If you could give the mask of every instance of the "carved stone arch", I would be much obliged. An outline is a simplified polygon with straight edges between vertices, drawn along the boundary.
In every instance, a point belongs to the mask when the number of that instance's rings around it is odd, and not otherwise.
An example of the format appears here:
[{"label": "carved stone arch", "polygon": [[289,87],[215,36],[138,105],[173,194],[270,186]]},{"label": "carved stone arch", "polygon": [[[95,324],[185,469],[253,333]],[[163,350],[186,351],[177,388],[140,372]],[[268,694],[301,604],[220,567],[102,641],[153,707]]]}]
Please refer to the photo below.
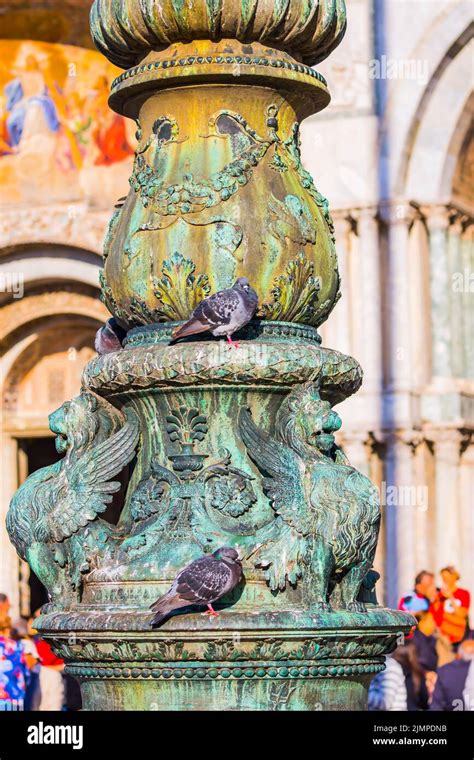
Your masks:
[{"label": "carved stone arch", "polygon": [[26,297],[17,301],[13,300],[0,310],[0,354],[20,338],[25,327],[31,328],[35,323],[44,321],[53,317],[72,315],[85,318],[96,324],[101,324],[110,316],[106,308],[98,299],[86,294],[64,290],[50,292],[46,291]]},{"label": "carved stone arch", "polygon": [[11,429],[21,430],[33,412],[34,424],[30,423],[30,428],[38,423],[47,433],[47,419],[50,412],[70,397],[77,395],[80,388],[80,379],[85,363],[95,355],[92,344],[97,325],[86,320],[78,320],[70,317],[65,320],[54,318],[38,326],[24,349],[13,357],[3,383],[2,406],[5,425]]},{"label": "carved stone arch", "polygon": [[[50,410],[46,407],[49,402],[53,406],[64,401],[69,392],[77,393],[80,386],[79,377],[85,362],[93,357],[93,343],[95,331],[108,317],[108,312],[96,296],[71,290],[48,290],[28,296],[18,301],[13,300],[0,310],[0,354],[2,358],[2,407],[6,415],[16,415],[19,388],[23,378],[34,371],[37,365],[51,363],[51,355],[62,355],[65,362],[68,357],[78,362],[74,381],[68,380],[72,365],[66,362],[64,376],[68,382],[58,382],[58,399],[52,393],[45,402],[43,412],[44,422]],[[10,425],[16,426],[15,419],[10,419]],[[60,389],[64,384],[64,394]]]},{"label": "carved stone arch", "polygon": [[[423,115],[436,91],[438,82],[472,37],[474,24],[466,24],[470,16],[470,3],[466,0],[460,0],[445,5],[443,11],[431,15],[425,27],[421,28],[413,48],[405,48],[403,44],[403,61],[398,58],[392,60],[416,66],[417,76],[400,76],[396,79],[382,76],[378,84],[379,102],[383,105],[380,127],[380,143],[382,147],[383,174],[381,191],[387,196],[407,197],[405,191],[408,168],[414,144]],[[376,15],[378,37],[377,59],[387,58],[385,39],[390,37],[390,24],[398,22],[396,4],[381,4],[381,8]]]},{"label": "carved stone arch", "polygon": [[[27,292],[33,288],[44,287],[45,282],[49,286],[54,283],[71,283],[71,287],[80,286],[85,286],[91,293],[93,288],[98,294],[99,284],[99,277],[98,272],[101,265],[101,259],[97,252],[70,245],[62,245],[54,243],[37,243],[32,242],[17,245],[13,244],[0,250],[0,278],[8,283],[8,278],[14,275],[21,278],[22,289]],[[0,303],[9,299],[9,294],[6,287],[4,294],[0,293]]]},{"label": "carved stone arch", "polygon": [[[427,62],[430,76],[420,95],[418,85],[409,90],[404,79],[395,86],[388,108],[389,118],[393,118],[395,112],[406,115],[406,124],[398,132],[397,144],[393,145],[395,160],[393,176],[394,180],[394,191],[397,195],[411,197],[410,174],[416,175],[411,169],[417,141],[420,135],[420,130],[434,104],[440,104],[436,111],[439,118],[449,123],[444,127],[438,122],[437,129],[430,133],[430,140],[437,132],[439,136],[447,131],[450,138],[454,134],[457,121],[463,109],[458,103],[465,104],[472,92],[471,75],[464,76],[457,71],[462,69],[460,63],[463,58],[467,64],[469,57],[469,45],[474,33],[474,24],[466,25],[466,2],[459,2],[449,11],[440,15],[416,48],[411,53],[410,58]],[[441,85],[443,81],[447,82],[451,77],[452,85],[451,93],[455,99],[453,106],[447,104]],[[404,98],[403,108],[399,99]],[[440,195],[441,185],[437,191]]]},{"label": "carved stone arch", "polygon": [[101,255],[105,235],[110,215],[109,210],[103,211],[92,211],[83,203],[74,203],[69,205],[59,205],[46,208],[42,206],[22,207],[20,216],[16,209],[3,208],[0,214],[0,248],[33,244],[52,244],[71,247],[91,251],[97,254]]},{"label": "carved stone arch", "polygon": [[[93,345],[95,330],[110,316],[98,297],[98,287],[80,279],[60,280],[57,270],[49,282],[33,277],[26,281],[24,298],[14,298],[11,293],[4,293],[4,302],[0,306],[0,416],[2,420],[1,445],[4,477],[0,479],[0,515],[2,523],[12,495],[24,479],[35,456],[29,460],[31,451],[50,450],[43,445],[46,436],[51,436],[48,424],[48,415],[64,401],[77,395],[80,389],[83,367],[94,354]],[[3,578],[3,587],[10,590],[13,604],[28,614],[30,607],[29,568],[23,562],[18,565],[18,559],[4,531],[0,531],[0,550],[7,574]],[[0,263],[19,261],[15,249],[11,247],[0,254]],[[69,266],[69,278],[77,275],[70,258],[58,256],[57,261]],[[93,270],[95,259],[99,264],[97,253],[83,252],[83,258]],[[21,579],[19,588],[17,581],[19,574]]]},{"label": "carved stone arch", "polygon": [[473,166],[472,155],[474,143],[474,136],[472,128],[474,117],[474,92],[472,92],[459,119],[451,139],[442,174],[442,192],[452,195],[452,200],[455,205],[459,203],[464,204],[467,198],[474,199],[474,188],[470,179],[465,179],[465,173],[471,171]]},{"label": "carved stone arch", "polygon": [[472,64],[472,43],[461,48],[434,84],[429,98],[417,112],[405,153],[404,175],[400,178],[403,183],[402,191],[404,195],[421,203],[447,203],[451,202],[453,175],[461,148],[472,121],[474,97],[471,80]]}]

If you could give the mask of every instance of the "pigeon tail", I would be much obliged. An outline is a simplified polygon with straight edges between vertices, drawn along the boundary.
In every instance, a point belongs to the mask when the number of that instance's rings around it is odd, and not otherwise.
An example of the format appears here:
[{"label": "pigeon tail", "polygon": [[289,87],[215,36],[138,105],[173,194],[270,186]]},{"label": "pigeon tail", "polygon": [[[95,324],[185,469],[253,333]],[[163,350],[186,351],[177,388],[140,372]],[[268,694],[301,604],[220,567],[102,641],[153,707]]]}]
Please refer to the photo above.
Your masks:
[{"label": "pigeon tail", "polygon": [[162,622],[169,614],[172,610],[166,610],[163,612],[159,612],[155,614],[151,621],[151,627],[154,628],[158,627]]},{"label": "pigeon tail", "polygon": [[154,612],[156,613],[151,622],[151,626],[154,627],[158,626],[164,619],[176,609],[190,604],[186,601],[180,600],[178,596],[173,593],[167,593],[158,599],[150,608]]},{"label": "pigeon tail", "polygon": [[171,336],[173,340],[195,334],[203,332],[209,331],[211,325],[205,325],[201,322],[194,319],[192,319],[183,325],[175,327],[172,332]]}]

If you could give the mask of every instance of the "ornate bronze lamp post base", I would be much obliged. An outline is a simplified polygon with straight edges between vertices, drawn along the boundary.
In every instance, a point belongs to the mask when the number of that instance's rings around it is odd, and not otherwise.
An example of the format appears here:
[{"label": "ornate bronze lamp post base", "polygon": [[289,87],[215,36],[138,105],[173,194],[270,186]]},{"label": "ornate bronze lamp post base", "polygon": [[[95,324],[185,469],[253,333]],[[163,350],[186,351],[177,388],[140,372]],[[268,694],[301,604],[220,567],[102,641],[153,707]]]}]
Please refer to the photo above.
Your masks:
[{"label": "ornate bronze lamp post base", "polygon": [[[340,613],[304,615],[294,609],[263,614],[252,612],[266,594],[264,588],[251,590],[252,603],[242,599],[219,619],[207,621],[202,616],[186,615],[168,622],[161,631],[149,632],[149,617],[135,611],[100,612],[92,606],[73,614],[53,613],[42,617],[42,629],[50,629],[55,649],[68,663],[68,672],[80,680],[84,709],[101,710],[310,710],[365,710],[367,706],[367,689],[373,675],[383,669],[384,654],[395,648],[400,632],[406,625],[406,614],[375,607],[364,613]],[[108,590],[113,599],[121,590],[141,598],[157,594],[157,584],[129,583]]]},{"label": "ornate bronze lamp post base", "polygon": [[[144,17],[141,2],[95,2],[92,29],[97,45],[112,61],[128,67],[112,86],[111,107],[138,120],[138,142],[129,196],[113,216],[105,244],[102,295],[111,312],[128,333],[123,349],[94,359],[85,369],[82,394],[51,415],[50,423],[64,460],[31,476],[14,497],[7,521],[12,540],[51,594],[37,626],[80,682],[86,709],[202,710],[365,709],[369,680],[414,621],[409,615],[380,608],[376,603],[372,567],[380,519],[379,493],[367,478],[352,467],[333,437],[342,422],[332,407],[359,389],[363,372],[354,359],[322,346],[317,330],[336,303],[340,287],[329,206],[300,162],[298,122],[330,101],[324,79],[308,66],[327,56],[345,28],[344,2],[204,2],[160,5],[161,13]],[[182,566],[225,545],[237,548],[243,561],[244,581],[222,603],[220,617],[210,620],[193,611],[171,617],[152,631],[150,605],[167,590]],[[240,349],[200,336],[170,345],[171,330],[209,293],[229,286],[239,275],[249,277],[261,300],[257,318],[238,334]],[[130,475],[118,522],[103,519],[126,466]]]}]

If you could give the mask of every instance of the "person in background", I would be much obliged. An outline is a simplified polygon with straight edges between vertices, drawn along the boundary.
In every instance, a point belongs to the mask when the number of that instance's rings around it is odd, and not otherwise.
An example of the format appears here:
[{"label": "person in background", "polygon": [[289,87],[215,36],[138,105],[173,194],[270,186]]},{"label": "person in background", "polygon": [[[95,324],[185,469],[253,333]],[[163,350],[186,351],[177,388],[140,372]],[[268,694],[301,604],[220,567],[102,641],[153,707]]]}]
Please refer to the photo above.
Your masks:
[{"label": "person in background", "polygon": [[368,698],[368,707],[369,711],[407,711],[407,692],[404,672],[401,665],[391,655],[385,658],[386,669],[376,674],[369,687]]},{"label": "person in background", "polygon": [[413,614],[419,611],[426,612],[426,601],[430,603],[434,602],[438,594],[438,590],[435,583],[435,577],[433,573],[429,571],[423,570],[416,575],[414,586],[414,590],[401,598],[399,602],[398,609],[411,612]]},{"label": "person in background", "polygon": [[62,671],[64,670],[64,661],[56,656],[47,642],[42,639],[34,627],[34,619],[39,616],[41,610],[37,610],[32,618],[29,622],[29,632],[32,636],[39,655],[41,666],[39,677],[40,697],[39,707],[35,708],[41,711],[59,711],[63,710],[65,689]]},{"label": "person in background", "polygon": [[[428,698],[428,705],[430,706],[432,701],[437,679],[437,672],[431,671],[427,673],[425,681]],[[427,708],[430,709],[430,707]]]},{"label": "person in background", "polygon": [[39,682],[39,676],[41,667],[39,655],[35,644],[28,631],[28,621],[24,618],[19,617],[12,625],[11,637],[17,641],[22,641],[25,652],[27,657],[30,670],[30,678],[27,684],[24,705],[24,711],[33,711],[39,708],[40,695]]},{"label": "person in background", "polygon": [[391,657],[401,666],[405,680],[406,694],[406,710],[411,711],[417,711],[421,709],[425,709],[426,698],[420,694],[424,687],[425,678],[423,669],[418,661],[414,644],[412,639],[405,641],[404,645],[399,645]]},{"label": "person in background", "polygon": [[442,586],[433,603],[433,614],[441,635],[450,641],[455,651],[460,643],[464,638],[468,630],[468,616],[470,604],[470,593],[457,585],[460,575],[454,566],[447,566],[441,570]]},{"label": "person in background", "polygon": [[11,637],[11,621],[9,617],[2,617],[0,621],[0,709],[8,709],[23,710],[27,686],[30,676],[30,670],[34,663],[26,652],[22,641]]},{"label": "person in background", "polygon": [[436,624],[430,607],[424,612],[417,615],[418,624],[413,633],[413,642],[416,653],[417,659],[424,673],[431,672],[436,672],[438,665],[438,653],[437,646],[438,638]]},{"label": "person in background", "polygon": [[8,617],[11,605],[8,596],[4,593],[0,593],[0,619],[4,619],[4,618]]},{"label": "person in background", "polygon": [[393,656],[401,665],[406,679],[407,697],[407,711],[428,710],[429,700],[427,686],[427,677],[429,673],[436,672],[438,663],[437,644],[437,632],[433,616],[430,611],[430,601],[425,597],[413,595],[404,598],[404,609],[416,618],[418,625],[402,645],[398,647]]},{"label": "person in background", "polygon": [[472,632],[468,638],[464,639],[459,646],[457,658],[452,662],[439,668],[429,711],[447,711],[474,710],[474,640]]},{"label": "person in background", "polygon": [[430,611],[430,606],[437,596],[438,592],[436,587],[434,573],[423,569],[416,575],[414,583],[414,589],[400,599],[398,608],[413,615],[418,622],[418,626],[407,636],[403,645],[398,647],[394,656],[399,662],[403,669],[406,680],[407,694],[407,707],[409,711],[425,710],[428,706],[428,695],[426,683],[426,674],[436,670],[437,664],[435,629],[434,619]]},{"label": "person in background", "polygon": [[439,607],[439,599],[440,589],[436,587],[435,577],[432,572],[423,570],[415,577],[414,590],[400,599],[398,607],[399,609],[410,613],[416,617],[419,626],[421,620],[423,620],[421,634],[425,634],[429,631],[429,640],[424,639],[422,635],[415,635],[417,628],[413,630],[406,638],[407,642],[415,638],[416,643],[416,650],[417,658],[420,654],[420,649],[423,648],[422,658],[426,657],[428,648],[433,649],[433,640],[431,636],[436,636],[437,667],[451,661],[454,657],[451,641],[446,637],[441,635],[439,629],[440,612]]}]

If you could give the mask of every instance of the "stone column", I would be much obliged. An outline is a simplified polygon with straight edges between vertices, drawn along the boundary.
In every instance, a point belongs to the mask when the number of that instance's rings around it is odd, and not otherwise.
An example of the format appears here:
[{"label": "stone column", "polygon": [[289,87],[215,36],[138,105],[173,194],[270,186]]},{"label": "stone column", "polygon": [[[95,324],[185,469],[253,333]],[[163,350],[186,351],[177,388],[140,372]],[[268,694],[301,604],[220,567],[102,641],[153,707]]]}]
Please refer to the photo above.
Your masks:
[{"label": "stone column", "polygon": [[362,472],[369,477],[370,475],[370,467],[368,443],[368,434],[364,432],[362,433],[351,433],[344,437],[343,449],[351,465],[356,469]]},{"label": "stone column", "polygon": [[434,560],[434,535],[435,505],[434,492],[432,480],[431,455],[424,437],[420,435],[414,452],[414,465],[415,481],[418,492],[418,497],[415,521],[416,560],[417,572],[423,569],[432,569]]},{"label": "stone column", "polygon": [[461,542],[460,509],[459,468],[462,437],[459,430],[441,428],[433,431],[432,438],[434,445],[435,469],[435,479],[436,537],[435,544],[437,548],[436,564],[440,567],[444,565],[455,564],[460,553]]},{"label": "stone column", "polygon": [[458,561],[463,580],[462,585],[470,589],[474,589],[474,438],[471,433],[469,440],[465,441],[465,448],[460,461],[460,513],[461,535],[461,548]]},{"label": "stone column", "polygon": [[432,331],[432,379],[452,377],[450,306],[451,283],[449,274],[448,239],[449,215],[445,206],[434,206],[426,209],[426,222],[429,234],[431,311]]},{"label": "stone column", "polygon": [[461,241],[461,254],[462,272],[464,276],[464,286],[462,295],[463,311],[464,361],[464,376],[474,380],[474,352],[472,348],[474,344],[474,310],[472,304],[473,294],[470,287],[474,271],[474,225],[470,219],[465,225]]},{"label": "stone column", "polygon": [[411,412],[409,396],[412,378],[412,347],[410,338],[413,328],[410,316],[410,291],[409,238],[410,226],[414,218],[414,210],[408,203],[401,203],[381,206],[381,214],[387,228],[387,254],[384,274],[385,294],[384,312],[385,338],[385,371],[386,389],[383,412],[385,429],[391,430],[395,422],[405,427],[411,424]]},{"label": "stone column", "polygon": [[[370,433],[366,444],[369,452],[369,477],[379,490],[380,495],[382,484],[385,479],[384,469],[385,469],[383,454],[384,447],[379,434]],[[377,548],[374,563],[374,568],[380,573],[381,577],[378,583],[377,594],[378,603],[384,606],[388,606],[387,600],[385,568],[386,562],[386,525],[384,515],[385,509],[382,505],[382,518],[380,526]]]},{"label": "stone column", "polygon": [[352,349],[350,333],[350,295],[353,284],[349,275],[350,238],[351,222],[347,211],[338,211],[332,214],[335,228],[336,247],[338,259],[338,266],[341,279],[341,296],[329,320],[324,326],[327,345],[333,346],[345,353],[350,353]]},{"label": "stone column", "polygon": [[413,328],[410,317],[410,285],[409,235],[415,212],[407,202],[382,204],[380,214],[386,228],[386,263],[384,269],[385,296],[383,313],[385,354],[384,359],[385,388],[382,407],[382,427],[386,432],[385,478],[382,484],[382,501],[385,517],[386,563],[386,595],[388,605],[396,605],[400,594],[412,585],[415,552],[413,511],[408,507],[399,505],[400,487],[408,488],[414,483],[412,458],[413,454],[409,439],[399,430],[411,428],[412,347],[411,336]]},{"label": "stone column", "polygon": [[[16,439],[3,432],[1,436],[0,465],[0,520],[3,527],[5,523],[5,519],[11,498],[18,487],[18,469],[17,456],[18,448]],[[11,614],[13,618],[19,615],[19,560],[14,547],[11,543],[5,530],[0,530],[0,591],[7,594],[12,605]]]},{"label": "stone column", "polygon": [[346,432],[344,439],[344,449],[354,467],[360,470],[370,477],[370,452],[367,444],[371,432],[379,430],[381,425],[383,371],[381,348],[382,344],[381,327],[380,264],[377,210],[374,206],[351,211],[351,217],[358,233],[351,255],[350,307],[344,317],[346,324],[352,327],[351,351],[359,358],[364,368],[364,378],[362,387],[358,398],[348,402],[352,418],[352,430]]},{"label": "stone column", "polygon": [[381,327],[382,322],[380,257],[379,230],[377,209],[373,207],[360,209],[357,215],[357,226],[359,238],[359,255],[358,260],[360,288],[355,296],[360,300],[360,318],[359,330],[362,341],[362,353],[360,360],[364,368],[364,381],[362,389],[362,393],[375,394],[381,392],[382,380],[382,344]]},{"label": "stone column", "polygon": [[450,219],[448,234],[449,278],[450,318],[450,353],[452,372],[455,377],[462,377],[464,372],[464,346],[465,342],[463,326],[463,291],[458,288],[459,279],[464,282],[462,267],[461,242],[463,216],[455,213]]},{"label": "stone column", "polygon": [[387,602],[389,606],[396,606],[400,595],[412,587],[416,568],[415,512],[416,508],[416,494],[412,438],[409,434],[397,433],[389,436],[386,442],[385,479],[382,485],[382,506],[385,516],[386,540],[386,583]]},{"label": "stone column", "polygon": [[[29,584],[30,570],[28,563],[20,559],[19,568],[19,601],[20,615],[28,617],[32,611],[31,608],[31,593]],[[18,481],[21,485],[27,478],[29,473],[27,450],[22,446],[20,441],[18,448],[17,464],[18,474]]]}]

